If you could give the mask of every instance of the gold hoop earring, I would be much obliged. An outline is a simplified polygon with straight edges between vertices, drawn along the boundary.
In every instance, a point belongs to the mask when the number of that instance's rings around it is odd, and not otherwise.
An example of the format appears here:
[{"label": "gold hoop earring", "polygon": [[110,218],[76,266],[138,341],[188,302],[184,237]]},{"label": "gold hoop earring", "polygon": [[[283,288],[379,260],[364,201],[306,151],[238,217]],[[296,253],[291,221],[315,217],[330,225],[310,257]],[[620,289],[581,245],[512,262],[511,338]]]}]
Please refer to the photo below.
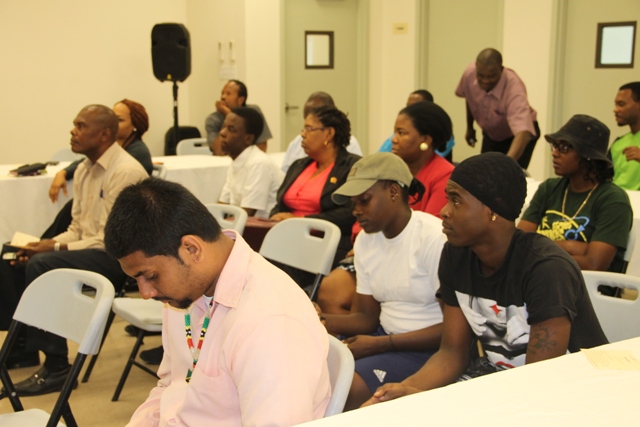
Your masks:
[{"label": "gold hoop earring", "polygon": [[429,147],[430,146],[426,143],[424,142],[422,143],[421,143],[419,147],[422,152],[427,151],[427,150]]}]

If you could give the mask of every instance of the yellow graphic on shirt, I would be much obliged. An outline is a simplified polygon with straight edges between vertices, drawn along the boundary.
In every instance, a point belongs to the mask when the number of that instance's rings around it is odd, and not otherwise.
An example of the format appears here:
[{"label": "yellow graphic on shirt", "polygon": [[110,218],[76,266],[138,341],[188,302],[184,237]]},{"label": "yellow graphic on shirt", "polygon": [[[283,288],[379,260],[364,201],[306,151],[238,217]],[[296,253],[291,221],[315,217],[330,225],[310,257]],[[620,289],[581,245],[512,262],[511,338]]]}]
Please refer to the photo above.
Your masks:
[{"label": "yellow graphic on shirt", "polygon": [[567,215],[555,210],[547,210],[537,229],[537,233],[545,236],[554,241],[575,240],[587,242],[584,231],[591,220],[587,217],[583,216],[572,218]]}]

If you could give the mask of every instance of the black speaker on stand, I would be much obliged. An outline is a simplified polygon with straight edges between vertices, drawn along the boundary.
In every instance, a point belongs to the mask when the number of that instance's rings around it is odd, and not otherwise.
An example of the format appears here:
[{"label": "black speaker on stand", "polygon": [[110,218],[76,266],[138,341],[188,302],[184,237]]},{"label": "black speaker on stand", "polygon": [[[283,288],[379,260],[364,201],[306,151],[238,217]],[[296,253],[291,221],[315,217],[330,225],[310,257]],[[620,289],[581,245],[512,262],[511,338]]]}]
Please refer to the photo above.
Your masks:
[{"label": "black speaker on stand", "polygon": [[151,36],[152,42],[152,53],[153,71],[156,78],[162,82],[169,80],[173,82],[173,110],[174,116],[173,139],[172,143],[169,147],[168,141],[165,141],[165,155],[175,155],[178,141],[179,128],[178,121],[178,87],[177,82],[182,82],[190,75],[191,67],[190,37],[187,29],[183,24],[171,23],[156,24],[152,30]]}]

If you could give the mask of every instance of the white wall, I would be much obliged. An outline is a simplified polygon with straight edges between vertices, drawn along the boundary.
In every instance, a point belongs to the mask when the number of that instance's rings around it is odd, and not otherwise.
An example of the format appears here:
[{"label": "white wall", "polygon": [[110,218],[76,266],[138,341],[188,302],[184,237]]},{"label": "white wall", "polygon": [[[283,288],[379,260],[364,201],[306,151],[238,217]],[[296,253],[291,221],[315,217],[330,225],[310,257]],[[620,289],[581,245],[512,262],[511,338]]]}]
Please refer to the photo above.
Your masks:
[{"label": "white wall", "polygon": [[[98,103],[110,106],[125,97],[138,101],[147,108],[150,118],[150,130],[144,138],[155,155],[162,151],[163,135],[172,122],[172,105],[171,84],[157,81],[152,72],[150,33],[154,24],[164,22],[184,22],[186,18],[185,0],[142,0],[132,1],[122,0],[98,1],[70,0],[53,2],[46,0],[23,1],[19,0],[1,0],[0,5],[0,53],[2,60],[0,79],[2,86],[0,109],[0,128],[3,137],[0,147],[0,163],[19,163],[45,161],[57,150],[68,146],[72,122],[79,110],[87,104]],[[189,117],[189,104],[185,102],[189,97],[189,88],[185,85],[180,88],[180,117]]]},{"label": "white wall", "polygon": [[[502,51],[504,65],[515,70],[526,85],[529,103],[537,112],[537,117],[542,135],[550,132],[547,126],[551,94],[551,45],[552,25],[554,10],[554,0],[538,0],[534,2],[527,0],[509,0],[504,2],[503,21],[503,46]],[[551,158],[547,143],[541,135],[537,143],[528,171],[535,178],[539,180],[546,179],[551,171],[548,167]]]},{"label": "white wall", "polygon": [[[370,3],[369,44],[369,143],[361,141],[361,145],[367,145],[370,153],[376,152],[382,143],[392,132],[396,117],[398,112],[406,102],[407,95],[413,91],[416,79],[415,72],[416,67],[415,56],[416,36],[415,20],[416,0],[384,0]],[[393,34],[393,23],[408,23],[408,32],[404,34]]]}]

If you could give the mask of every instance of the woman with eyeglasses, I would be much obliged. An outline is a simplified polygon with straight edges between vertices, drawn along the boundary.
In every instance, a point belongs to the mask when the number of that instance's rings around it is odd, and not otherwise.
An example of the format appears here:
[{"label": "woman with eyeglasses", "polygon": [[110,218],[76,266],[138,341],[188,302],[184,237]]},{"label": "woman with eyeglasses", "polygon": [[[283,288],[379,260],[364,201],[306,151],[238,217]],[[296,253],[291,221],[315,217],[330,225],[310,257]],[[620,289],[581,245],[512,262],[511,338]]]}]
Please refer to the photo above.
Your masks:
[{"label": "woman with eyeglasses", "polygon": [[556,242],[572,256],[582,270],[596,270],[622,272],[624,265],[623,257],[632,223],[633,215],[627,193],[611,182],[613,177],[612,163],[606,155],[610,132],[608,128],[597,119],[584,115],[574,115],[558,132],[544,136],[551,146],[554,172],[561,178],[551,178],[541,184],[518,225],[520,229],[545,235]]},{"label": "woman with eyeglasses", "polygon": [[[276,205],[271,212],[271,219],[277,221],[298,217],[320,218],[336,224],[341,230],[341,238],[335,259],[340,261],[351,248],[350,233],[355,220],[348,205],[341,206],[333,202],[330,195],[345,182],[351,166],[361,157],[350,153],[346,150],[350,137],[350,122],[344,113],[334,107],[321,107],[312,110],[306,115],[303,128],[301,132],[303,148],[308,157],[297,160],[289,168],[281,186],[277,192]],[[293,277],[299,284],[302,279]]]}]

